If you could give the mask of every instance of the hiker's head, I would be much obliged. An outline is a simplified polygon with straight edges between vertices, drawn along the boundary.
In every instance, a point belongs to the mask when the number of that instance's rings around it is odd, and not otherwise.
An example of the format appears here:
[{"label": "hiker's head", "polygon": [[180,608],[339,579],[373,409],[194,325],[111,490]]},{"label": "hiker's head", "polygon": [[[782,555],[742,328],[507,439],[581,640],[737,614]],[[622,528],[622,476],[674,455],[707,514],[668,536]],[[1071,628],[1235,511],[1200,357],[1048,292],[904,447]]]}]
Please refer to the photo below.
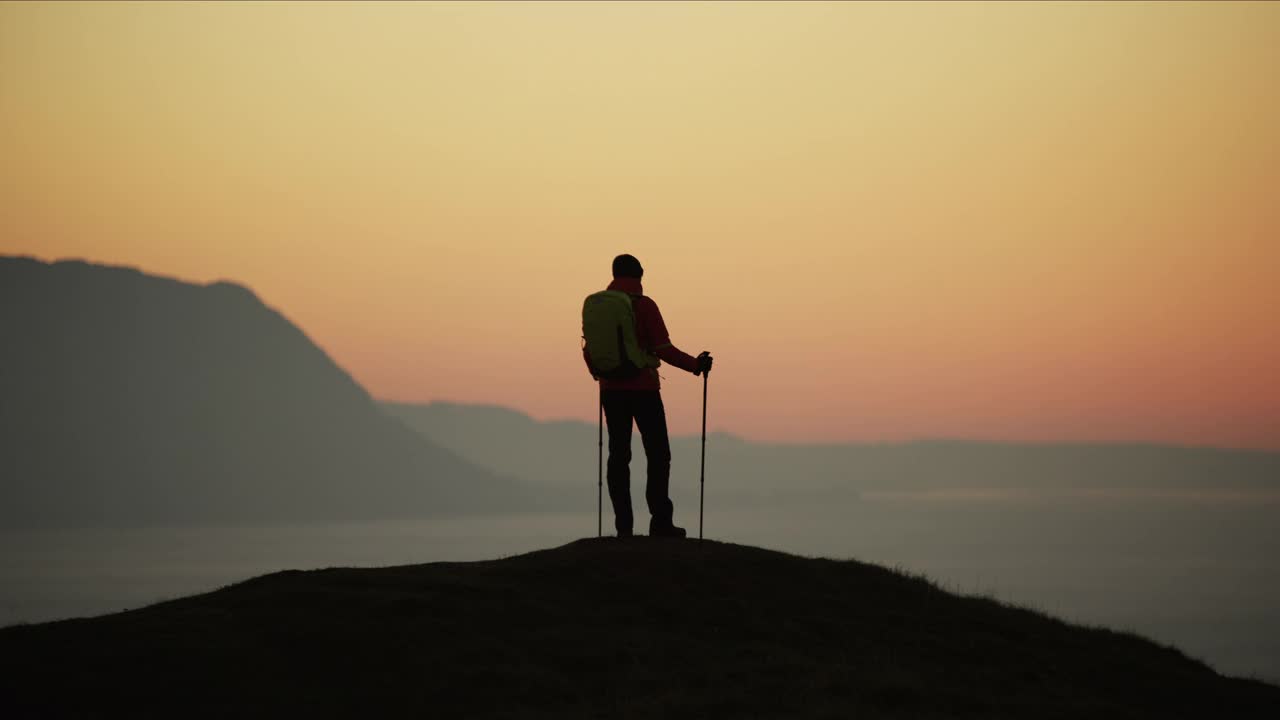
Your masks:
[{"label": "hiker's head", "polygon": [[639,261],[633,256],[629,254],[623,254],[614,258],[612,265],[612,273],[614,278],[620,278],[624,277],[640,279],[643,274],[643,269]]}]

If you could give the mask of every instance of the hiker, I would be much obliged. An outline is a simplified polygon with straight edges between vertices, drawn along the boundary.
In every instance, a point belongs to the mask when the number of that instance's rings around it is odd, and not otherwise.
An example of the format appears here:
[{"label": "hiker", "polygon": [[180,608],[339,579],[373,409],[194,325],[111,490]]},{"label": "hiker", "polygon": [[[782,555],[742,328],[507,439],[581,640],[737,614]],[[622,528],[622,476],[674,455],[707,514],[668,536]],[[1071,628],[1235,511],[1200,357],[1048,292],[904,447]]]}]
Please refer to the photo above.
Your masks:
[{"label": "hiker", "polygon": [[639,428],[647,461],[646,501],[651,515],[649,536],[684,538],[687,531],[673,524],[673,505],[668,495],[671,454],[658,371],[660,360],[697,375],[711,371],[712,355],[704,351],[696,359],[673,346],[657,304],[643,294],[641,282],[643,269],[637,258],[625,253],[614,258],[612,265],[613,280],[605,292],[590,295],[584,305],[584,359],[593,378],[600,382],[601,398],[609,436],[607,472],[607,484],[615,515],[617,537],[630,537],[633,533],[633,517],[630,490],[630,472],[632,421]]}]

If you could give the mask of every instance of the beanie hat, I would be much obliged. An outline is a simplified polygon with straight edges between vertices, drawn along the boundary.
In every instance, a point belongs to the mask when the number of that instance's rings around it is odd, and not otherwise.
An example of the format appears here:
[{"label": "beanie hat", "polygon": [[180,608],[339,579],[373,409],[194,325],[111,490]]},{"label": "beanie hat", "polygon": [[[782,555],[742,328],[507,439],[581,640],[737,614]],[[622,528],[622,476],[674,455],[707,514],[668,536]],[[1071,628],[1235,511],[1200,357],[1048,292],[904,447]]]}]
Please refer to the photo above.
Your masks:
[{"label": "beanie hat", "polygon": [[612,267],[612,273],[614,278],[625,277],[640,279],[643,274],[643,269],[639,261],[633,256],[629,254],[623,254],[618,256],[613,260]]}]

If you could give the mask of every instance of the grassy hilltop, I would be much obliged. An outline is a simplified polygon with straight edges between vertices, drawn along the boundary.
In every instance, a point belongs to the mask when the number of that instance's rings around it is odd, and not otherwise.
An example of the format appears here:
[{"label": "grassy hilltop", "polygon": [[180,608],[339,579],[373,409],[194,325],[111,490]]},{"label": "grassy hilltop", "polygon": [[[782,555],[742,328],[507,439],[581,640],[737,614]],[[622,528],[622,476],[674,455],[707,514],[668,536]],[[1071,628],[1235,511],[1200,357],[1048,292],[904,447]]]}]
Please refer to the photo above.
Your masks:
[{"label": "grassy hilltop", "polygon": [[383,717],[401,713],[432,717],[1063,717],[1280,717],[1280,687],[1224,676],[1174,650],[1132,635],[1077,626],[985,599],[952,595],[925,581],[861,562],[812,559],[726,543],[607,538],[494,561],[275,573],[212,592],[113,615],[0,630],[0,717],[254,716]]}]

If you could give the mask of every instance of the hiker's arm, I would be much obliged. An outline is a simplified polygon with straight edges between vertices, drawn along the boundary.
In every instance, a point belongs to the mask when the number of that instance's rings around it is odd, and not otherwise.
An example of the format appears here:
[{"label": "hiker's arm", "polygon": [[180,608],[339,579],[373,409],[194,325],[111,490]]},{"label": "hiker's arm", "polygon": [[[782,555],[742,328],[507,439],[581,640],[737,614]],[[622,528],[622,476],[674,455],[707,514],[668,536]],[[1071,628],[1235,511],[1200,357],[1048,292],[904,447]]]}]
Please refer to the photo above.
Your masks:
[{"label": "hiker's arm", "polygon": [[698,369],[698,363],[696,359],[675,347],[672,343],[660,311],[653,299],[648,299],[648,312],[641,313],[639,317],[640,321],[644,326],[642,330],[652,342],[653,351],[661,360],[680,369],[693,373]]},{"label": "hiker's arm", "polygon": [[598,379],[595,374],[590,362],[589,355],[584,345],[582,350],[584,362],[587,368],[593,379]]},{"label": "hiker's arm", "polygon": [[698,369],[698,363],[696,359],[680,350],[668,342],[666,345],[655,348],[655,354],[663,361],[669,364],[692,373]]}]

